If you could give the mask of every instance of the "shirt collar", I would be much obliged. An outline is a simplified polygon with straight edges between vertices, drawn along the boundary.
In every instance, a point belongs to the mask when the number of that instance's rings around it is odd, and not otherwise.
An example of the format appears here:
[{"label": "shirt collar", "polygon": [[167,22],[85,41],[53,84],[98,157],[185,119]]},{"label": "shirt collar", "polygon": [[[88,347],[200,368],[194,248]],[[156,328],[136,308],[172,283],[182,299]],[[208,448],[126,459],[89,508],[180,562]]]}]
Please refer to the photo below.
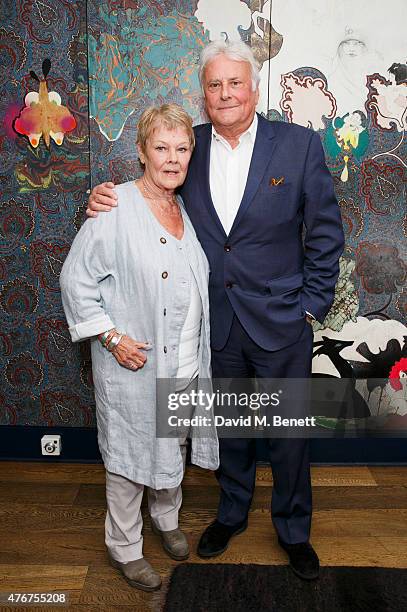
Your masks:
[{"label": "shirt collar", "polygon": [[[254,143],[256,136],[257,131],[258,123],[257,113],[255,113],[254,118],[251,124],[247,130],[240,136],[239,141],[239,146],[241,143],[243,138],[248,138]],[[226,139],[222,135],[218,134],[213,125],[212,126],[212,139],[216,139],[218,141],[222,142],[230,147],[230,146]]]}]

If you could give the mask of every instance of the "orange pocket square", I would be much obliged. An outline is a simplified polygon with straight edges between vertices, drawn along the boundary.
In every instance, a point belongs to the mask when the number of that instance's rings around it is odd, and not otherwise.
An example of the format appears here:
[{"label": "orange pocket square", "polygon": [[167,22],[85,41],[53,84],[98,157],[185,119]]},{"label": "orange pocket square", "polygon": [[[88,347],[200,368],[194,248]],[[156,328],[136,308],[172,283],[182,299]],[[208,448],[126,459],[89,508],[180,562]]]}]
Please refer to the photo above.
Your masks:
[{"label": "orange pocket square", "polygon": [[284,183],[284,176],[280,177],[271,177],[269,183],[270,187],[281,185],[285,184]]}]

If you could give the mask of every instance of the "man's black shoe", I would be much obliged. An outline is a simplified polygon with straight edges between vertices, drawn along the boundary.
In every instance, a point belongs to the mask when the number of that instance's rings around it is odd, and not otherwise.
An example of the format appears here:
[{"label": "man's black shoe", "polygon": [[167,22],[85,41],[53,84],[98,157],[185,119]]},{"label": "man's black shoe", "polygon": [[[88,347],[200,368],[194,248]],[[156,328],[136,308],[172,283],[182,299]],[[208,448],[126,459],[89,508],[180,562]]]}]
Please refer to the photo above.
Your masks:
[{"label": "man's black shoe", "polygon": [[202,535],[199,542],[197,552],[200,557],[207,558],[219,555],[227,549],[231,537],[239,534],[246,530],[247,526],[247,521],[237,526],[227,526],[216,520],[208,526]]},{"label": "man's black shoe", "polygon": [[283,542],[279,537],[278,541],[280,546],[287,552],[289,559],[291,568],[296,575],[305,580],[313,580],[319,577],[319,560],[315,551],[309,542],[294,544],[290,544]]}]

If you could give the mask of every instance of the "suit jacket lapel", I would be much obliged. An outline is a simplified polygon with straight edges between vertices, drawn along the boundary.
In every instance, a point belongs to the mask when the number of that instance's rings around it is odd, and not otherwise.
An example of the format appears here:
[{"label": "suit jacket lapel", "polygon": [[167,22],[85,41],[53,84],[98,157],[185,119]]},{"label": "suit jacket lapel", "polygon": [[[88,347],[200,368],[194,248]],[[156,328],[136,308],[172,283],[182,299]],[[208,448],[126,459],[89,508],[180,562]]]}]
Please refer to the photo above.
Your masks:
[{"label": "suit jacket lapel", "polygon": [[267,167],[271,160],[274,149],[277,143],[273,126],[269,121],[258,115],[258,125],[256,137],[246,185],[242,200],[230,232],[231,235],[240,222],[246,211],[253,199],[266,171]]},{"label": "suit jacket lapel", "polygon": [[200,130],[198,134],[196,134],[197,146],[195,150],[196,160],[196,169],[199,179],[203,199],[217,227],[222,233],[225,238],[226,234],[222,224],[218,216],[212,200],[210,188],[210,152],[212,133],[212,124],[207,124],[204,129]]}]

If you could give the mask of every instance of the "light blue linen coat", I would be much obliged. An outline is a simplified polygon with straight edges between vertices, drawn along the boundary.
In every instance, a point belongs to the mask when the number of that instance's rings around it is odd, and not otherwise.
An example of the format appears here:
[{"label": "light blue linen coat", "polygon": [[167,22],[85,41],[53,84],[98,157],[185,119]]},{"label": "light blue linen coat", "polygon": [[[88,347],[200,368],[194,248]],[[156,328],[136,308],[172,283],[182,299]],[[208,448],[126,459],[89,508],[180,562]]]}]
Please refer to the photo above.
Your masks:
[{"label": "light blue linen coat", "polygon": [[[190,273],[185,274],[185,266],[177,265],[180,255],[186,258],[197,282],[203,309],[200,334],[198,388],[201,380],[205,387],[210,376],[209,303],[207,289],[209,269],[207,261],[188,216],[181,205],[184,224],[184,236],[180,242],[166,231],[154,216],[134,183],[130,182],[116,187],[119,205],[108,214],[101,214],[95,219],[88,219],[76,236],[62,270],[60,280],[63,304],[73,342],[91,338],[91,345],[99,446],[106,469],[136,482],[158,489],[179,486],[183,476],[183,466],[178,438],[156,438],[156,379],[174,379],[177,372],[180,335],[189,304]],[[146,354],[147,362],[141,370],[133,371],[120,366],[112,354],[102,347],[96,335],[114,327],[140,342],[150,342],[152,347]],[[217,469],[219,462],[218,444],[214,425],[208,437],[192,437],[192,462],[206,469]]]}]

